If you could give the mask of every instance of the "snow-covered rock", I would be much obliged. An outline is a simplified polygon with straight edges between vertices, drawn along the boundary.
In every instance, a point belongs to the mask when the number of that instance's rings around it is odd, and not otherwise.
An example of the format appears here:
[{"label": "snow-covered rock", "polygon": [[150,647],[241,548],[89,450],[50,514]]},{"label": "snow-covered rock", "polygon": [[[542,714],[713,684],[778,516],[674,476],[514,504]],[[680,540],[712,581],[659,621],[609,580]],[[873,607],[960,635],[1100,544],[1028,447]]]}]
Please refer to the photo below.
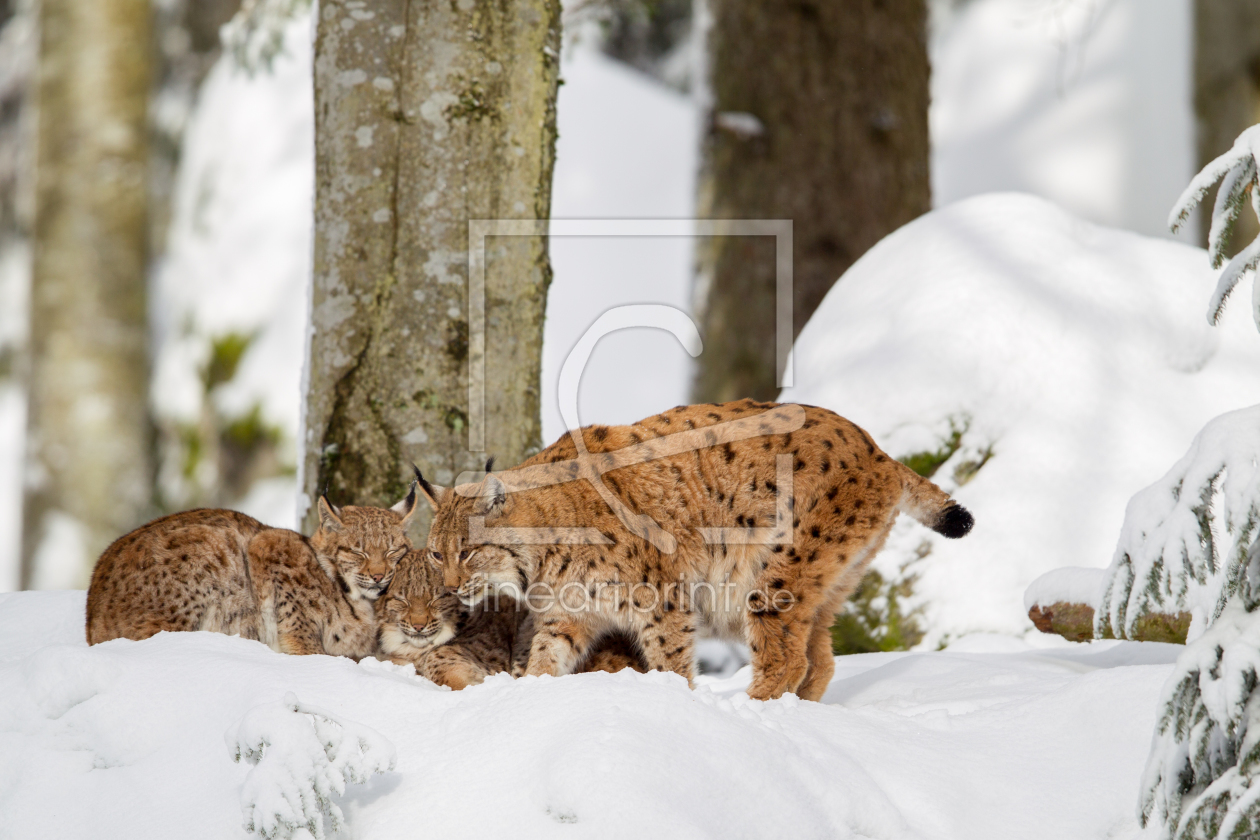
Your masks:
[{"label": "snow-covered rock", "polygon": [[1165,472],[1210,417],[1260,398],[1260,346],[1246,310],[1225,311],[1220,328],[1211,328],[1199,314],[1216,281],[1201,249],[1088,224],[1040,198],[1015,194],[995,194],[969,199],[920,217],[877,244],[833,287],[799,337],[794,352],[795,383],[780,398],[829,407],[863,427],[895,458],[926,452],[949,456],[932,477],[975,514],[976,528],[963,540],[948,541],[908,521],[901,522],[875,565],[885,576],[917,575],[915,602],[924,605],[927,649],[950,637],[980,630],[1017,634],[1030,631],[1021,596],[1035,577],[1061,566],[1104,567],[1111,558],[1129,497]]},{"label": "snow-covered rock", "polygon": [[[694,692],[675,674],[602,673],[514,680],[504,674],[461,692],[448,692],[391,663],[280,655],[255,642],[208,633],[166,633],[142,642],[118,640],[88,648],[83,640],[83,592],[0,595],[0,834],[7,838],[244,838],[258,802],[301,817],[303,799],[322,783],[354,840],[424,836],[600,837],[773,837],[956,840],[1135,838],[1138,783],[1155,719],[1155,700],[1180,647],[1110,641],[1033,650],[1015,640],[980,637],[944,652],[843,656],[823,703],[748,700],[748,669],[725,681],[701,677]],[[260,768],[233,762],[233,744],[268,740],[287,768],[256,778]],[[364,741],[356,784],[339,794],[325,774],[338,771],[329,753]],[[317,717],[344,723],[311,739]],[[387,741],[397,753],[390,771]]]},{"label": "snow-covered rock", "polygon": [[1106,579],[1106,570],[1097,568],[1065,567],[1049,571],[1036,578],[1024,592],[1024,609],[1029,610],[1036,606],[1047,606],[1059,603],[1070,603],[1087,605],[1094,608],[1099,602]]}]

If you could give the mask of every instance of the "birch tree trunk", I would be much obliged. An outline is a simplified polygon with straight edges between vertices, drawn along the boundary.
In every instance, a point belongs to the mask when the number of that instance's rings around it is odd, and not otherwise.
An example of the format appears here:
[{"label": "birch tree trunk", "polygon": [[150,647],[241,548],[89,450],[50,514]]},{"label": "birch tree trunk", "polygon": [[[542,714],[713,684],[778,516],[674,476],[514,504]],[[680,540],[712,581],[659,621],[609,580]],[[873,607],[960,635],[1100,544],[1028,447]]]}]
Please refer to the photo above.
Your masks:
[{"label": "birch tree trunk", "polygon": [[140,523],[151,505],[151,434],[147,408],[147,334],[146,313],[147,113],[152,57],[150,0],[41,0],[38,76],[35,205],[32,267],[27,487],[24,507],[22,586],[43,588],[85,585],[97,555],[115,538]]},{"label": "birch tree trunk", "polygon": [[[703,143],[698,208],[700,218],[792,219],[794,243],[793,339],[800,331],[832,284],[867,250],[887,234],[930,209],[926,5],[922,0],[769,3],[761,0],[706,0],[700,31],[705,32],[711,112]],[[697,251],[696,307],[705,344],[694,388],[696,400],[718,402],[745,397],[773,399],[778,392],[775,365],[775,272],[773,239],[729,236],[700,240]]]},{"label": "birch tree trunk", "polygon": [[549,219],[561,22],[559,0],[362,3],[327,0],[320,2],[315,51],[316,163],[314,281],[301,462],[305,528],[316,524],[312,500],[325,489],[336,504],[392,504],[406,493],[413,461],[433,480],[448,485],[461,470],[483,468],[486,450],[499,456],[501,466],[517,462],[540,447],[539,384],[543,317],[550,270],[544,236],[489,238],[485,263],[485,439],[474,453],[469,447],[468,360],[481,324],[470,326],[468,292],[468,222],[480,219]]}]

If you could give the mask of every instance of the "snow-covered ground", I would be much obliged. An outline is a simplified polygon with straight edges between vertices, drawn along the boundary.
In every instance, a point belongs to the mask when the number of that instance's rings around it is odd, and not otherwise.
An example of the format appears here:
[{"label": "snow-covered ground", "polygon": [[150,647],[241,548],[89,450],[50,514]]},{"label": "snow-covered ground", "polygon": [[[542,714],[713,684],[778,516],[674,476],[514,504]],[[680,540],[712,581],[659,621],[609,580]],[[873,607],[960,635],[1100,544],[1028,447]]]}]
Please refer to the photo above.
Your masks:
[{"label": "snow-covered ground", "polygon": [[914,602],[925,605],[926,647],[971,632],[1032,633],[1023,605],[1023,591],[1038,575],[1060,566],[1103,567],[1111,560],[1129,498],[1168,471],[1208,420],[1233,408],[1260,402],[1260,342],[1246,307],[1226,309],[1220,327],[1210,327],[1202,313],[1216,279],[1202,249],[1096,226],[1032,195],[992,194],[962,201],[913,221],[877,244],[833,287],[799,337],[793,353],[796,382],[781,398],[829,407],[863,427],[894,457],[938,451],[956,429],[959,447],[932,477],[976,515],[975,529],[963,540],[946,540],[903,517],[874,566],[886,576],[919,575]]},{"label": "snow-covered ground", "polygon": [[[395,752],[395,768],[333,797],[354,840],[419,836],[619,837],[771,837],[960,840],[1133,838],[1143,836],[1135,821],[1138,785],[1153,729],[1158,692],[1180,647],[1152,644],[1103,642],[1035,650],[1014,639],[972,636],[944,652],[843,656],[823,703],[748,700],[747,669],[726,680],[701,679],[693,692],[675,674],[594,674],[558,678],[499,678],[455,694],[391,666],[326,657],[285,657],[255,642],[204,633],[164,634],[143,642],[119,640],[90,648],[83,642],[83,592],[0,594],[0,836],[7,838],[244,838],[245,807],[296,787],[323,753],[305,716],[295,721],[283,706],[287,693],[341,721],[379,732],[371,756]],[[272,741],[257,766],[233,760],[238,735],[252,729]]]}]

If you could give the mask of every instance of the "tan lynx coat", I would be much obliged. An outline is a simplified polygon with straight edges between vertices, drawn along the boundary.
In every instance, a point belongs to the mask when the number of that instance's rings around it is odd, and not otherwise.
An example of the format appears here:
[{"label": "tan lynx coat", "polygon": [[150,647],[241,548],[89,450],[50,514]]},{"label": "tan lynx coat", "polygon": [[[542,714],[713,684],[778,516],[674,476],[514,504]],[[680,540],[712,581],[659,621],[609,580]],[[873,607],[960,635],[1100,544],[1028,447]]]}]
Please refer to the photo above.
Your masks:
[{"label": "tan lynx coat", "polygon": [[[471,609],[463,606],[452,590],[443,587],[440,572],[417,551],[402,560],[382,605],[378,654],[398,664],[413,663],[418,674],[455,690],[478,684],[494,673],[509,672],[518,677],[525,672],[534,632],[533,618],[529,611],[508,598],[490,598]],[[575,671],[619,671],[625,669],[646,670],[641,657],[624,635],[615,635],[599,641]]]},{"label": "tan lynx coat", "polygon": [[[672,554],[645,539],[645,529],[629,530],[587,479],[573,480],[585,469],[569,434],[523,464],[452,492],[420,482],[436,511],[427,546],[431,558],[443,568],[444,582],[470,604],[499,587],[543,596],[529,600],[537,625],[527,671],[531,674],[568,674],[598,636],[614,628],[634,636],[648,666],[692,678],[694,637],[699,626],[719,636],[743,638],[753,654],[754,677],[748,695],[762,700],[793,692],[806,699],[819,700],[834,671],[829,630],[836,611],[855,588],[902,510],[948,537],[964,536],[973,518],[932,483],[884,454],[861,428],[823,408],[743,401],[718,405],[680,406],[627,427],[586,426],[582,438],[612,495],[636,514],[650,516],[677,544]],[[605,544],[530,544],[511,528],[588,528]],[[725,534],[775,528],[776,514],[783,517],[773,539],[751,544],[729,535],[706,543],[701,528],[730,528]],[[568,586],[571,593],[591,593],[581,610],[544,597]],[[506,535],[473,542],[469,528],[477,516],[491,532]],[[791,494],[778,494],[784,468],[790,477]]]},{"label": "tan lynx coat", "polygon": [[373,602],[390,583],[397,562],[411,547],[404,530],[417,505],[414,493],[393,509],[347,506],[338,510],[320,498],[321,526],[310,540],[293,531],[270,528],[241,513],[225,510],[191,510],[158,519],[116,540],[97,561],[88,594],[86,635],[90,645],[116,638],[144,639],[162,631],[212,631],[259,640],[281,653],[342,655],[358,659],[375,652],[377,626]]}]

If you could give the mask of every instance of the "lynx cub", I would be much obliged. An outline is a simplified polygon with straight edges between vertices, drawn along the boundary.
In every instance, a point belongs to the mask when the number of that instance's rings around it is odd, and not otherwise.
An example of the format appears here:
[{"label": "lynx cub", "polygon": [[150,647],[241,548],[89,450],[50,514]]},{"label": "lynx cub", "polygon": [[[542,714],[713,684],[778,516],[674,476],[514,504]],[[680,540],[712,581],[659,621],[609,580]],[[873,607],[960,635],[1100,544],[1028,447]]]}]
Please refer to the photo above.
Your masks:
[{"label": "lynx cub", "polygon": [[338,509],[321,497],[318,503],[320,526],[309,540],[292,531],[267,527],[243,514],[226,510],[193,510],[160,518],[115,541],[99,558],[89,588],[87,607],[87,639],[90,645],[116,638],[145,639],[161,631],[212,631],[259,640],[281,653],[342,655],[357,659],[374,653],[377,629],[373,603],[390,583],[397,562],[411,547],[405,530],[417,507],[415,484],[407,497],[392,509],[346,506]]},{"label": "lynx cub", "polygon": [[715,635],[742,638],[752,651],[754,676],[748,695],[765,700],[791,691],[806,699],[820,699],[834,671],[829,630],[837,610],[854,589],[902,510],[947,537],[958,538],[970,531],[973,517],[938,487],[884,454],[863,430],[825,408],[742,401],[718,405],[680,406],[627,427],[589,426],[581,431],[582,453],[570,433],[519,466],[452,491],[420,482],[436,513],[428,540],[428,556],[465,603],[476,604],[493,590],[523,593],[537,623],[527,673],[559,675],[570,672],[600,634],[615,627],[634,636],[648,666],[692,678],[694,637],[699,625]]},{"label": "lynx cub", "polygon": [[[488,675],[507,671],[518,677],[525,672],[534,632],[532,615],[509,598],[491,598],[471,609],[463,607],[454,592],[442,586],[440,573],[427,562],[419,552],[412,552],[400,562],[384,602],[378,644],[381,656],[399,664],[412,663],[419,675],[456,690],[482,682]],[[579,664],[575,671],[619,671],[625,668],[646,670],[628,638],[614,636],[597,644],[587,660]]]}]

